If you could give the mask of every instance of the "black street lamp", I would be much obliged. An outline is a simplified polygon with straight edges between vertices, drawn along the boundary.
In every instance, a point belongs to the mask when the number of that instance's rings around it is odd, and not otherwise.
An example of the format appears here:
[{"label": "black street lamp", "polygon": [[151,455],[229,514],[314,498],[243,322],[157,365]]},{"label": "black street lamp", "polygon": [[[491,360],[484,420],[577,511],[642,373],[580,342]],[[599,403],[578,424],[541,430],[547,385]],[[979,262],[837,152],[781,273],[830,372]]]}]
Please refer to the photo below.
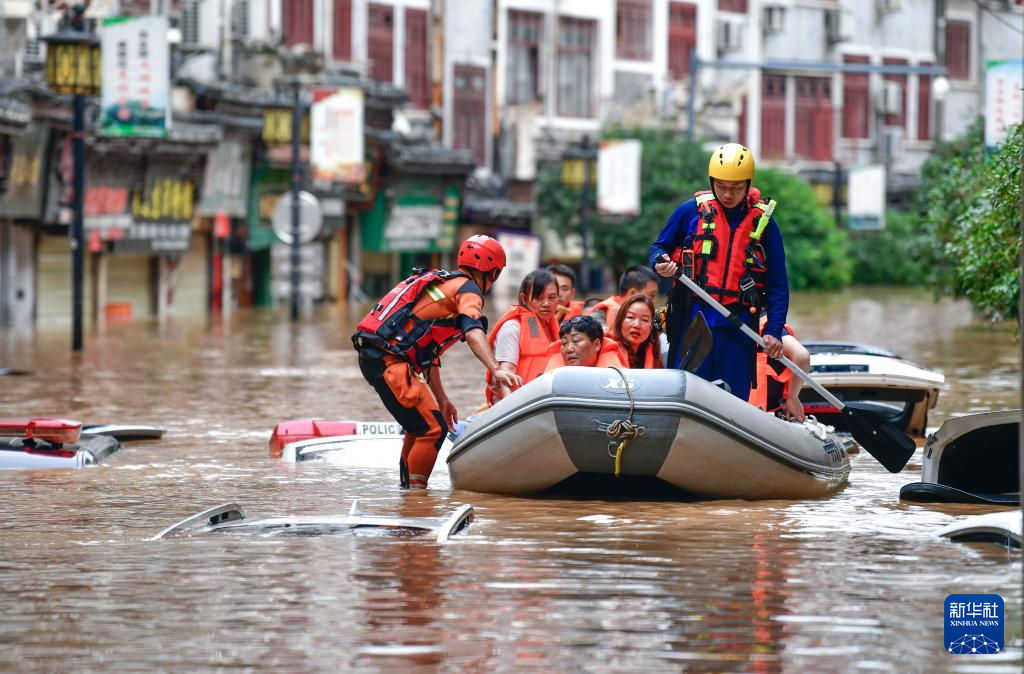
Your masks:
[{"label": "black street lamp", "polygon": [[74,351],[82,351],[82,320],[84,257],[85,244],[84,239],[83,210],[85,186],[85,149],[84,138],[85,96],[95,96],[100,94],[100,43],[96,35],[83,31],[83,23],[80,14],[57,33],[43,38],[47,45],[47,80],[49,87],[54,93],[73,95],[73,123],[72,128],[73,174],[72,268],[73,306],[72,345]]},{"label": "black street lamp", "polygon": [[583,294],[589,291],[591,278],[590,265],[590,235],[592,207],[591,189],[596,182],[597,147],[591,143],[590,137],[585,135],[579,144],[570,148],[564,153],[562,161],[562,183],[568,187],[580,187],[580,224],[582,244],[582,253],[580,265],[580,290]]}]

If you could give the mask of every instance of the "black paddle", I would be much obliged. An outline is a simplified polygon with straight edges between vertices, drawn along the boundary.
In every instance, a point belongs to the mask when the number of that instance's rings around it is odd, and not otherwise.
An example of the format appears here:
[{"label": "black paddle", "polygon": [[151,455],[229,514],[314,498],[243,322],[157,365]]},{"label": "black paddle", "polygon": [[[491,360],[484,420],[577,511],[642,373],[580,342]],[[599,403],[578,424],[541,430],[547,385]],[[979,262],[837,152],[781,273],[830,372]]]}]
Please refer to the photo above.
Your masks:
[{"label": "black paddle", "polygon": [[681,357],[679,369],[693,373],[698,369],[712,349],[713,343],[713,338],[702,313],[698,313],[688,327],[680,347]]},{"label": "black paddle", "polygon": [[[791,361],[783,355],[777,359],[781,362],[804,382],[846,416],[851,433],[858,443],[890,472],[899,473],[917,449],[914,441],[900,430],[885,421],[878,415],[870,411],[853,407],[842,402]],[[694,281],[682,273],[675,278],[685,285],[700,298],[725,317],[736,327],[764,349],[765,345],[763,338],[697,285]]]}]

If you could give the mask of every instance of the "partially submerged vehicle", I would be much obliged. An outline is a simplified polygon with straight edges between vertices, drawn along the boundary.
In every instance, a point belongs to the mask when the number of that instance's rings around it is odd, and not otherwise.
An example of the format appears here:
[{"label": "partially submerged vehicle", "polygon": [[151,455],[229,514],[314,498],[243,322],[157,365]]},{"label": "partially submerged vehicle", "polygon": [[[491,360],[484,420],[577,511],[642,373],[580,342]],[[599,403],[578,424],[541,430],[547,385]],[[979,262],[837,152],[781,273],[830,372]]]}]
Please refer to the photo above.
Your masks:
[{"label": "partially submerged vehicle", "polygon": [[662,495],[677,498],[724,499],[790,499],[823,497],[845,485],[850,470],[846,443],[831,428],[816,422],[792,423],[767,414],[693,374],[678,370],[629,370],[567,366],[545,374],[467,422],[465,430],[456,439],[447,461],[454,487],[478,492],[521,495],[555,492],[601,497]]},{"label": "partially submerged vehicle", "polygon": [[241,507],[233,503],[224,504],[202,511],[166,528],[150,540],[157,540],[180,535],[219,533],[275,535],[326,535],[364,531],[398,534],[430,534],[439,542],[447,542],[451,536],[464,530],[472,520],[473,510],[471,505],[465,504],[446,517],[371,516],[362,514],[359,501],[355,499],[347,515],[288,516],[264,518],[247,518]]},{"label": "partially submerged vehicle", "polygon": [[899,493],[901,499],[925,502],[986,503],[993,504],[1020,504],[1018,441],[1020,434],[1021,410],[1015,409],[967,415],[949,419],[934,433],[929,436],[923,449],[922,473],[921,481],[904,485]]},{"label": "partially submerged vehicle", "polygon": [[393,421],[332,421],[312,419],[299,419],[279,422],[272,432],[269,444],[269,455],[273,458],[278,458],[294,463],[323,458],[342,452],[348,455],[394,453],[394,464],[397,465],[404,436],[400,425]]},{"label": "partially submerged vehicle", "polygon": [[1021,549],[1024,538],[1024,526],[1021,509],[1012,510],[967,517],[943,528],[937,532],[937,535],[956,541],[965,542],[990,542],[1000,544],[1012,549]]},{"label": "partially submerged vehicle", "polygon": [[[811,341],[802,343],[811,354],[810,375],[843,403],[854,403],[858,408],[874,412],[887,422],[913,436],[924,437],[927,426],[928,411],[935,407],[944,379],[943,375],[906,360],[884,348],[851,342]],[[810,387],[803,387],[800,393],[805,412],[844,432],[848,430],[846,421],[836,408],[825,400]]]},{"label": "partially submerged vehicle", "polygon": [[142,425],[84,425],[78,420],[39,417],[31,419],[0,420],[0,468],[75,468],[98,464],[119,450],[121,440],[159,439],[165,433],[165,429]]}]

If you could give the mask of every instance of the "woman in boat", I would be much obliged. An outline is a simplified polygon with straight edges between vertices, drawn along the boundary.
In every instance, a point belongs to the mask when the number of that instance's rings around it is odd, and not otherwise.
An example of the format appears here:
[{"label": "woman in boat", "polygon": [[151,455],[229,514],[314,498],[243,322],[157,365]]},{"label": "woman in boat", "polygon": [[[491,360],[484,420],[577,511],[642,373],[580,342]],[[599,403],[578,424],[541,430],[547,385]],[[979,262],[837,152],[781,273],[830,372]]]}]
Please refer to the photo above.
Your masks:
[{"label": "woman in boat", "polygon": [[[528,383],[544,372],[548,361],[550,344],[557,339],[558,325],[554,317],[558,306],[557,282],[554,275],[547,271],[539,269],[528,274],[521,283],[517,305],[512,306],[495,325],[489,340],[500,370],[520,375],[523,384]],[[496,387],[489,371],[486,377],[486,397],[489,404],[506,397],[511,390],[506,387]]]},{"label": "woman in boat", "polygon": [[654,323],[655,307],[650,298],[643,294],[635,294],[628,297],[621,305],[615,321],[612,336],[619,343],[622,353],[630,368],[641,369],[662,368],[660,337]]},{"label": "woman in boat", "polygon": [[583,315],[566,320],[561,325],[559,331],[560,341],[551,345],[552,352],[545,371],[550,371],[566,365],[594,367],[609,367],[614,366],[629,367],[616,341],[606,336],[599,322],[591,316]]}]

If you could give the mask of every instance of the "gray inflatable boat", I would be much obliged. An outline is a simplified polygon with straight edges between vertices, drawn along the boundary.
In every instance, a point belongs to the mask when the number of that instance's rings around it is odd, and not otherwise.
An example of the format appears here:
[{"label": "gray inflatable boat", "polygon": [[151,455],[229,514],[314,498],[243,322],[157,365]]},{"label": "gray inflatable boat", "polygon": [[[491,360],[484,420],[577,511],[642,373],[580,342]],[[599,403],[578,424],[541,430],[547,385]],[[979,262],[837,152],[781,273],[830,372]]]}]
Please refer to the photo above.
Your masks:
[{"label": "gray inflatable boat", "polygon": [[830,428],[810,419],[803,424],[791,423],[763,412],[693,374],[677,370],[646,370],[564,367],[536,379],[490,409],[470,420],[452,448],[447,462],[454,488],[487,493],[525,495],[548,492],[601,497],[625,496],[718,499],[796,499],[826,496],[846,484],[850,468],[845,441]]}]

